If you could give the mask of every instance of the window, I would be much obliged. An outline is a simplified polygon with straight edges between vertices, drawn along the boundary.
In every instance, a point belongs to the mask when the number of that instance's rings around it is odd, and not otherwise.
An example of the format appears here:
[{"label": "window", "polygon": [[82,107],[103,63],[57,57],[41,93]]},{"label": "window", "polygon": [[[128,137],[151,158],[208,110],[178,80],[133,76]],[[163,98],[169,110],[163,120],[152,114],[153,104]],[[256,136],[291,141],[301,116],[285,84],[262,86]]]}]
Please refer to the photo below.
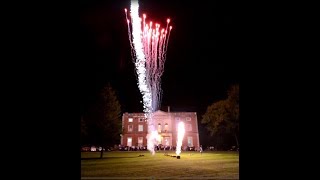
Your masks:
[{"label": "window", "polygon": [[138,146],[142,147],[143,145],[143,137],[138,137]]},{"label": "window", "polygon": [[133,118],[128,118],[128,122],[133,122]]},{"label": "window", "polygon": [[180,121],[180,117],[175,117],[175,121],[176,131],[178,131],[178,125]]},{"label": "window", "polygon": [[157,138],[156,139],[158,140],[156,140],[158,144],[162,144],[163,137],[159,134]]},{"label": "window", "polygon": [[131,148],[132,144],[132,137],[128,137],[127,140],[127,146],[130,146]]},{"label": "window", "polygon": [[186,131],[192,131],[192,125],[190,124],[186,124]]},{"label": "window", "polygon": [[158,126],[158,132],[161,132],[161,123],[159,123]]},{"label": "window", "polygon": [[165,137],[164,139],[164,143],[167,147],[168,146],[170,145],[170,141],[169,137]]},{"label": "window", "polygon": [[168,130],[168,123],[165,123],[165,127],[164,128],[166,133]]},{"label": "window", "polygon": [[143,125],[139,125],[138,127],[138,131],[141,132],[143,131]]},{"label": "window", "polygon": [[193,147],[193,138],[192,137],[188,137],[188,145],[189,147]]},{"label": "window", "polygon": [[186,121],[191,121],[191,118],[190,117],[186,117]]},{"label": "window", "polygon": [[132,132],[133,130],[133,125],[128,125],[128,132]]},{"label": "window", "polygon": [[143,122],[143,118],[139,118],[139,122]]}]

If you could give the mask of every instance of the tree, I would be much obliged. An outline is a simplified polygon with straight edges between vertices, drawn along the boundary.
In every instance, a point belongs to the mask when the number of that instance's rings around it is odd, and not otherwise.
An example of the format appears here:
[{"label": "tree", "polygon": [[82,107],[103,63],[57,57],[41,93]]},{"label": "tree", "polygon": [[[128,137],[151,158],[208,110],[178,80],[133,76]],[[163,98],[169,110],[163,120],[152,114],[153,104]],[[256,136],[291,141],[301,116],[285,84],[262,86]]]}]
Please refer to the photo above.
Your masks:
[{"label": "tree", "polygon": [[214,103],[208,107],[206,112],[202,117],[201,123],[204,124],[206,128],[210,134],[210,136],[216,136],[218,140],[220,141],[215,143],[219,143],[215,145],[219,147],[222,140],[221,137],[225,136],[227,133],[227,129],[228,129],[226,120],[228,115],[227,108],[227,101],[225,100],[221,100],[219,101]]},{"label": "tree", "polygon": [[[118,100],[115,92],[109,83],[108,85],[104,87],[101,93],[102,101],[102,116],[100,124],[101,130],[102,130],[101,135],[102,147],[105,147],[106,145],[111,146],[119,142],[120,138],[121,128],[121,106]],[[101,152],[101,159],[103,156],[103,149]]]},{"label": "tree", "polygon": [[[87,119],[87,124],[89,140],[92,144],[100,145],[103,148],[108,146],[112,146],[120,141],[121,125],[122,121],[121,120],[121,106],[116,95],[116,93],[110,84],[107,84],[100,92],[97,99],[96,103],[91,107],[86,117]],[[103,149],[102,149],[100,158],[104,157],[103,156]]]},{"label": "tree", "polygon": [[103,101],[103,113],[104,115],[102,125],[106,131],[106,136],[106,141],[108,145],[114,145],[114,144],[119,142],[120,138],[121,128],[122,124],[121,113],[121,106],[119,102],[115,92],[109,83],[103,90],[101,93]]},{"label": "tree", "polygon": [[227,99],[216,102],[209,106],[208,107],[206,112],[202,117],[201,123],[206,125],[207,130],[209,131],[211,136],[216,135],[221,136],[225,136],[229,134],[232,134],[235,138],[237,145],[238,146],[239,146],[239,142],[238,138],[239,132],[239,85],[234,85],[230,87],[228,91],[228,95]]},{"label": "tree", "polygon": [[230,132],[231,130],[236,140],[237,145],[239,148],[239,142],[238,138],[239,134],[239,85],[237,84],[232,86],[231,86],[228,92],[227,104],[227,108],[229,111],[229,118]]}]

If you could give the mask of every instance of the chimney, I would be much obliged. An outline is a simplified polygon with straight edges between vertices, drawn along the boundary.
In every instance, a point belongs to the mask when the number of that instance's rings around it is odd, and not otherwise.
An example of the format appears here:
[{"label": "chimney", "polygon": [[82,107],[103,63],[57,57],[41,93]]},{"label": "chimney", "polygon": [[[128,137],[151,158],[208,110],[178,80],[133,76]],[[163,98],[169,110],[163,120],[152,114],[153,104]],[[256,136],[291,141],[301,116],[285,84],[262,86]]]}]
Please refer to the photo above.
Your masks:
[{"label": "chimney", "polygon": [[168,111],[170,114],[170,106],[168,106]]}]

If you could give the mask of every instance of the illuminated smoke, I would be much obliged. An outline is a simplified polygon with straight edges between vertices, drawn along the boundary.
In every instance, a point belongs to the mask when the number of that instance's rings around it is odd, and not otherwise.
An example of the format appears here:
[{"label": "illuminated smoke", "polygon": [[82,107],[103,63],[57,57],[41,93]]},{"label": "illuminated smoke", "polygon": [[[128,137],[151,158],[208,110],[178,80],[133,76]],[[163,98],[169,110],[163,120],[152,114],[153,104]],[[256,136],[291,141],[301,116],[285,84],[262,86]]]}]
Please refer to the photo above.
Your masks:
[{"label": "illuminated smoke", "polygon": [[161,100],[161,87],[160,83],[164,68],[164,64],[166,59],[166,54],[170,33],[172,26],[169,27],[170,19],[167,19],[167,25],[165,29],[163,27],[160,31],[160,24],[150,22],[146,24],[146,15],[143,13],[143,18],[139,17],[139,5],[137,0],[132,0],[130,9],[131,23],[131,29],[130,26],[130,21],[127,14],[127,9],[125,9],[127,23],[128,25],[128,33],[131,49],[131,53],[138,78],[138,86],[143,98],[143,106],[145,115],[148,120],[148,127],[147,144],[148,150],[154,154],[154,146],[158,144],[158,139],[159,135],[154,126],[154,122],[152,118],[152,113],[159,109]]},{"label": "illuminated smoke", "polygon": [[176,155],[180,155],[181,151],[182,142],[184,137],[185,131],[184,124],[183,122],[179,122],[178,127],[178,135],[177,144],[176,151]]}]

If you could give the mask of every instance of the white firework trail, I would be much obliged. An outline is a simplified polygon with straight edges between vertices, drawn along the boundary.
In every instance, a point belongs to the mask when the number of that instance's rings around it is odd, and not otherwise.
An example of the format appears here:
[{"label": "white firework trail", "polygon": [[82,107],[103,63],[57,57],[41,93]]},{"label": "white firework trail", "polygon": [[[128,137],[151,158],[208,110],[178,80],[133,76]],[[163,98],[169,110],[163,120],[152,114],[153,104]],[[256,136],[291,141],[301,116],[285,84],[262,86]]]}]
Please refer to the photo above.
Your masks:
[{"label": "white firework trail", "polygon": [[178,136],[176,150],[176,155],[180,155],[181,151],[182,142],[184,137],[185,131],[184,124],[183,122],[179,122],[178,127]]},{"label": "white firework trail", "polygon": [[131,49],[131,56],[135,59],[136,56],[135,55],[134,47],[133,46],[131,34],[130,25],[130,21],[127,16],[127,10],[125,7],[126,21],[127,19],[128,33],[129,38]]},{"label": "white firework trail", "polygon": [[142,94],[144,111],[145,115],[148,120],[148,132],[147,139],[148,143],[147,147],[150,152],[155,153],[154,148],[158,143],[158,132],[156,131],[152,117],[153,112],[159,109],[161,100],[161,77],[163,73],[169,37],[172,26],[169,27],[170,19],[167,19],[167,24],[166,29],[160,29],[160,24],[156,23],[154,28],[151,20],[149,24],[146,21],[146,16],[144,13],[142,18],[139,17],[139,5],[137,0],[132,0],[130,8],[131,24],[132,32],[130,28],[130,22],[127,15],[127,9],[125,9],[127,23],[128,25],[128,33],[131,49],[131,53],[138,78],[138,86],[141,93]]}]

